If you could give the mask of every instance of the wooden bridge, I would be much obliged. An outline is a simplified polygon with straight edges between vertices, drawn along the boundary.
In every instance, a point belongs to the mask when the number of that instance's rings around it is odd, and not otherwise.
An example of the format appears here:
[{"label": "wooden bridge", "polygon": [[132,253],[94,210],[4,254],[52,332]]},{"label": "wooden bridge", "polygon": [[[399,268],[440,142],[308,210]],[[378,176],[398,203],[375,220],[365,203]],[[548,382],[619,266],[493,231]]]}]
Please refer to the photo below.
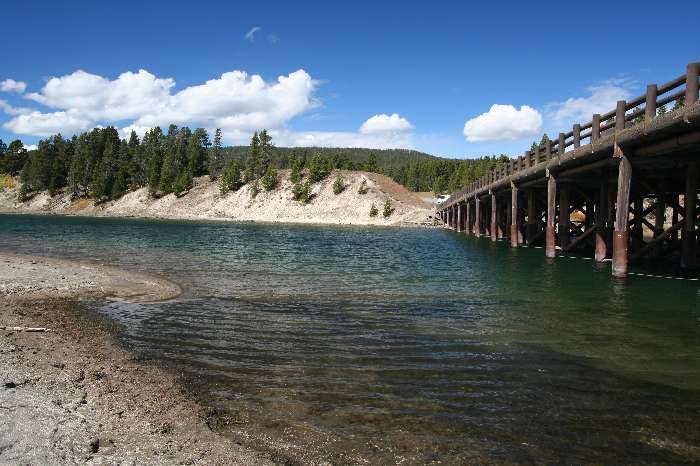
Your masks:
[{"label": "wooden bridge", "polygon": [[[438,216],[449,228],[471,235],[488,235],[492,240],[507,239],[513,247],[544,244],[547,257],[555,257],[557,250],[592,255],[600,262],[612,259],[612,275],[625,278],[630,261],[670,260],[685,274],[696,275],[698,247],[698,169],[700,162],[700,104],[698,98],[700,62],[688,64],[685,74],[663,85],[648,84],[646,94],[629,101],[618,101],[616,109],[604,114],[594,114],[590,123],[573,125],[572,131],[559,134],[557,140],[544,142],[496,169],[457,192],[437,207]],[[674,109],[666,111],[666,105],[673,105]]]}]

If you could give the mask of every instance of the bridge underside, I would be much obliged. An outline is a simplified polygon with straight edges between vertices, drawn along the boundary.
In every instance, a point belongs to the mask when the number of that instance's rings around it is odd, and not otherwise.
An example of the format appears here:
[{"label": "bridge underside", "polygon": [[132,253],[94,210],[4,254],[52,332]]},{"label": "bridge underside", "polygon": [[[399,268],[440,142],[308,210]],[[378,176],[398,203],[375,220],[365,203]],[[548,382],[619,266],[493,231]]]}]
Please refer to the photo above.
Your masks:
[{"label": "bridge underside", "polygon": [[646,123],[601,135],[600,139],[572,151],[549,157],[542,163],[524,167],[507,176],[495,176],[467,192],[459,193],[437,211],[447,226],[470,235],[490,236],[492,240],[507,240],[513,246],[544,246],[547,257],[554,257],[558,253],[571,253],[594,257],[598,261],[612,261],[613,275],[626,276],[629,263],[688,276],[698,276],[698,186],[700,158],[700,104],[696,103]]}]

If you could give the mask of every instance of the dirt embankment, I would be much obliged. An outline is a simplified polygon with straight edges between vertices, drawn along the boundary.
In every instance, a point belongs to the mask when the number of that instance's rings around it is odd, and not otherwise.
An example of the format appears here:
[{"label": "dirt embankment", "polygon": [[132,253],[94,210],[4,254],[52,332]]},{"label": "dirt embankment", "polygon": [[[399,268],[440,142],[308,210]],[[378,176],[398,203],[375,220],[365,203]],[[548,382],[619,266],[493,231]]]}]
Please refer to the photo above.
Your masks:
[{"label": "dirt embankment", "polygon": [[[149,196],[147,189],[143,188],[131,192],[116,200],[97,205],[92,200],[84,199],[73,200],[66,192],[51,196],[46,192],[36,194],[32,199],[22,203],[17,202],[17,187],[0,190],[0,211],[68,214],[77,215],[183,219],[207,219],[248,221],[361,225],[413,225],[425,223],[433,213],[434,206],[415,193],[410,192],[389,178],[379,174],[353,171],[334,172],[324,180],[312,186],[312,199],[307,205],[293,200],[292,187],[288,170],[281,170],[279,186],[270,192],[262,190],[253,198],[250,183],[237,191],[220,195],[218,184],[205,177],[196,179],[193,188],[185,195],[179,198],[172,194],[156,199]],[[336,173],[341,173],[346,185],[345,190],[337,195],[332,191]],[[382,215],[384,204],[388,199],[395,211],[387,218]],[[380,213],[374,217],[369,216],[370,208],[374,204]],[[359,189],[363,181],[367,188],[366,194],[359,194]]]},{"label": "dirt embankment", "polygon": [[[142,300],[169,298],[180,293],[177,285],[161,279],[100,266],[34,257],[1,255],[0,260],[0,404],[0,464],[271,464],[275,458],[263,453],[254,452],[214,432],[212,428],[223,420],[215,411],[202,407],[190,399],[175,375],[143,362],[116,342],[114,335],[120,330],[109,320],[85,311],[69,298],[52,298],[48,296],[110,296]],[[17,328],[49,328],[44,332],[27,332]]]}]

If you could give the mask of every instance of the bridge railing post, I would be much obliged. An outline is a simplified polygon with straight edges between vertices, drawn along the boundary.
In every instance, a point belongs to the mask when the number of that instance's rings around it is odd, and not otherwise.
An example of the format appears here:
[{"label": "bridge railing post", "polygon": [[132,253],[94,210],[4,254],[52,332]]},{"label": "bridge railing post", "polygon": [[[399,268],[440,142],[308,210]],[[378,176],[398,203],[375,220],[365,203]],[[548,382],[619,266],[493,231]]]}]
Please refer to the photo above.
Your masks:
[{"label": "bridge railing post", "polygon": [[592,122],[591,135],[590,137],[591,143],[596,142],[600,137],[600,125],[601,115],[599,114],[594,114],[592,117]]},{"label": "bridge railing post", "polygon": [[574,148],[578,148],[580,147],[580,143],[581,125],[577,123],[573,125],[573,144]]},{"label": "bridge railing post", "polygon": [[656,116],[657,108],[657,84],[648,84],[646,92],[645,115],[645,121],[648,122],[652,120]]},{"label": "bridge railing post", "polygon": [[565,134],[562,132],[559,133],[558,144],[558,155],[560,156],[564,155],[565,151]]},{"label": "bridge railing post", "polygon": [[700,72],[700,62],[695,62],[687,65],[686,84],[685,103],[686,107],[691,105],[698,101],[699,85],[698,80]]},{"label": "bridge railing post", "polygon": [[624,130],[626,125],[625,115],[626,111],[626,100],[618,100],[616,106],[615,127],[615,131],[618,132]]}]

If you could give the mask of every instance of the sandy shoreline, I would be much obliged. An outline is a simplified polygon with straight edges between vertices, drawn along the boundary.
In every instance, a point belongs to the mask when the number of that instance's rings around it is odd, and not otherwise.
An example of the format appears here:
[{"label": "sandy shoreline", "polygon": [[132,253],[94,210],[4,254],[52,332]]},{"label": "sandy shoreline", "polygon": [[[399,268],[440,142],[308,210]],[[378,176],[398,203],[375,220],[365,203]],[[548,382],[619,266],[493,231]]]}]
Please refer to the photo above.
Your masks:
[{"label": "sandy shoreline", "polygon": [[74,299],[78,297],[111,297],[136,301],[168,299],[180,294],[180,287],[166,280],[98,265],[37,257],[2,254],[0,258],[0,327],[46,327],[48,332],[31,332],[0,330],[0,464],[72,464],[76,463],[115,464],[267,464],[273,462],[269,455],[251,450],[213,431],[211,427],[218,423],[214,411],[199,405],[189,397],[176,375],[144,362],[117,342],[118,328],[111,320],[83,309]]}]

